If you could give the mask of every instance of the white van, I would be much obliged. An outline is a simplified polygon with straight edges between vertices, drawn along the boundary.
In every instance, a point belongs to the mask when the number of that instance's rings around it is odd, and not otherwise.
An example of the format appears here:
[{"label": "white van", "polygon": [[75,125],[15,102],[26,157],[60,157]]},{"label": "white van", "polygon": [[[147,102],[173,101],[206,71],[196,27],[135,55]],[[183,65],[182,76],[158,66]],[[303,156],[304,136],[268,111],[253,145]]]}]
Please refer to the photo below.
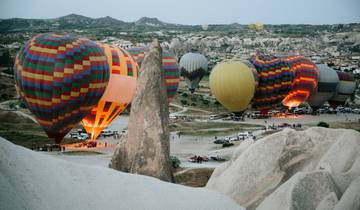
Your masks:
[{"label": "white van", "polygon": [[244,138],[242,139],[246,139],[252,136],[252,134],[250,132],[246,131],[247,132],[242,132],[238,133],[238,137],[241,139]]}]

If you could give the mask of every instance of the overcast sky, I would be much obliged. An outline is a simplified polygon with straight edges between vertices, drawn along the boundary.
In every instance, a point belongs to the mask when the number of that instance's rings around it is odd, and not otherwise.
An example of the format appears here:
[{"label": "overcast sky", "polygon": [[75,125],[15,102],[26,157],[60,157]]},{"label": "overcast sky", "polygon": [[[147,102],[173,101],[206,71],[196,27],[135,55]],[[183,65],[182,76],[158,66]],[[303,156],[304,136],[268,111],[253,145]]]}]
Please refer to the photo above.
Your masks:
[{"label": "overcast sky", "polygon": [[156,17],[165,22],[184,24],[201,24],[232,23],[236,22],[244,24],[256,22],[262,22],[268,24],[299,24],[303,23],[308,24],[326,24],[360,22],[360,0],[215,0],[122,0],[0,0],[0,19],[19,17],[22,18],[55,18],[73,13],[95,18],[98,17],[110,16],[125,21],[134,21],[144,16],[151,17]]}]

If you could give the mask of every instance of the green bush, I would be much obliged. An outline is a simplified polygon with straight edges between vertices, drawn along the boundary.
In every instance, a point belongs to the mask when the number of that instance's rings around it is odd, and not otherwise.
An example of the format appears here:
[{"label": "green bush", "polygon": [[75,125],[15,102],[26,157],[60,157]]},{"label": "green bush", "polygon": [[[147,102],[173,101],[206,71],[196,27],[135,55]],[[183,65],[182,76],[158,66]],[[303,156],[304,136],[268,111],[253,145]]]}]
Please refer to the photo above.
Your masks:
[{"label": "green bush", "polygon": [[204,105],[208,105],[209,103],[209,101],[205,99],[202,101]]},{"label": "green bush", "polygon": [[188,94],[184,92],[184,93],[181,94],[181,96],[186,97],[188,97]]},{"label": "green bush", "polygon": [[171,163],[173,168],[175,169],[180,167],[180,163],[181,163],[179,159],[175,156],[170,156]]},{"label": "green bush", "polygon": [[317,125],[318,127],[322,127],[329,128],[329,124],[325,122],[321,122],[323,121],[319,122]]},{"label": "green bush", "polygon": [[185,100],[182,100],[180,101],[182,105],[187,105],[189,103]]}]

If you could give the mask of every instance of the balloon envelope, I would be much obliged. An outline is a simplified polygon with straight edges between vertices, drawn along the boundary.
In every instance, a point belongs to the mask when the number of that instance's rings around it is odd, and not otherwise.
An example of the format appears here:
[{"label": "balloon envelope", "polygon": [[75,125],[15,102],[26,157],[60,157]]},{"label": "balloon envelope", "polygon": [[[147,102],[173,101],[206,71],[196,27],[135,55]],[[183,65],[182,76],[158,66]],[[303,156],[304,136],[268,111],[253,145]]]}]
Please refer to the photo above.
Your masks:
[{"label": "balloon envelope", "polygon": [[283,59],[277,57],[266,55],[262,53],[259,53],[252,57],[250,61],[255,67],[259,75],[259,83],[255,93],[252,105],[253,109],[263,110],[265,111],[276,107],[280,105],[282,101],[287,95],[291,89],[295,73],[291,71],[291,70]]},{"label": "balloon envelope", "polygon": [[252,64],[244,64],[243,62],[235,60],[230,60],[217,64],[211,72],[209,79],[210,87],[212,93],[221,104],[230,111],[236,113],[244,111],[248,106],[254,95],[257,82],[257,73],[248,66]]},{"label": "balloon envelope", "polygon": [[16,56],[15,65],[15,78],[18,89],[22,98],[25,102],[30,111],[34,114],[37,120],[50,138],[54,138],[56,143],[60,143],[64,136],[96,105],[103,94],[109,78],[109,67],[104,53],[98,45],[90,40],[73,35],[67,34],[48,33],[38,35],[29,40]]},{"label": "balloon envelope", "polygon": [[179,65],[181,76],[183,76],[188,87],[191,92],[194,92],[203,76],[206,74],[208,66],[208,62],[206,58],[202,55],[198,53],[188,53],[184,55],[183,55],[180,60]]},{"label": "balloon envelope", "polygon": [[356,82],[354,77],[352,74],[344,72],[336,71],[337,74],[339,78],[339,83],[338,88],[334,96],[329,100],[329,104],[334,108],[340,105],[345,105],[346,100],[353,94],[356,88]]},{"label": "balloon envelope", "polygon": [[310,106],[314,108],[317,108],[321,106],[333,96],[336,92],[338,86],[339,80],[339,78],[335,70],[331,68],[324,64],[319,64],[317,66],[319,70],[318,85],[317,90],[311,94],[307,101]]},{"label": "balloon envelope", "polygon": [[[162,68],[164,72],[165,83],[167,92],[167,99],[169,103],[175,96],[178,89],[179,84],[180,80],[180,75],[176,57],[171,53],[167,51],[163,50],[162,53]],[[136,48],[132,48],[128,49],[128,51],[132,56],[140,67],[145,57],[145,54],[146,48],[138,47],[134,47]]]},{"label": "balloon envelope", "polygon": [[317,82],[319,71],[317,67],[314,63],[302,56],[288,56],[283,58],[290,68],[295,74],[295,77],[291,89],[285,98],[283,99],[282,104],[290,108],[299,106],[301,103],[305,102],[312,92],[316,90],[317,86]]},{"label": "balloon envelope", "polygon": [[103,129],[107,127],[126,107],[132,100],[135,94],[136,88],[136,80],[138,73],[138,65],[126,51],[120,48],[103,44],[99,44],[105,53],[110,67],[110,78],[104,94],[97,105],[93,108],[89,114],[82,119],[82,124],[86,131],[91,134],[91,139],[96,139]]},{"label": "balloon envelope", "polygon": [[127,49],[127,50],[134,60],[138,63],[138,64],[140,68],[141,64],[143,61],[145,57],[145,53],[146,49],[145,47],[135,47],[131,48]]}]

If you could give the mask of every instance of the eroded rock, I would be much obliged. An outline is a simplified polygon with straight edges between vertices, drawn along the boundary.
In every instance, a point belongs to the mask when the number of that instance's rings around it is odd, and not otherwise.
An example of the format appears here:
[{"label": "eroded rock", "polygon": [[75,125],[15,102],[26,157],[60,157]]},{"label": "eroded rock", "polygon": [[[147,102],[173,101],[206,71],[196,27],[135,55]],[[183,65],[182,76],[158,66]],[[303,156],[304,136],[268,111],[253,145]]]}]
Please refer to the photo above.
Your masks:
[{"label": "eroded rock", "polygon": [[165,181],[174,182],[170,160],[169,135],[168,122],[169,124],[169,118],[168,104],[166,98],[164,74],[162,70],[161,55],[161,47],[156,39],[152,44],[144,59],[137,82],[137,89],[135,97],[132,103],[128,129],[128,138],[124,143],[118,144],[112,160],[112,168],[122,171],[127,172],[151,176],[158,178]]},{"label": "eroded rock", "polygon": [[331,193],[335,193],[336,195],[340,195],[340,193],[331,177],[330,173],[326,171],[316,171],[312,172],[308,172],[304,173],[300,172],[295,175],[290,179],[282,185],[262,202],[256,209],[259,210],[277,209],[278,210],[306,210],[315,209],[322,202],[325,197]]},{"label": "eroded rock", "polygon": [[[231,197],[241,205],[249,209],[255,209],[262,201],[279,187],[293,176],[299,172],[308,172],[320,170],[326,171],[334,177],[334,181],[339,191],[339,198],[350,182],[356,178],[360,172],[360,161],[357,157],[358,146],[360,145],[360,133],[353,130],[339,129],[331,129],[315,127],[302,131],[297,131],[290,129],[286,129],[283,131],[266,137],[253,143],[249,142],[238,147],[231,160],[216,168],[207,185],[208,188],[221,192]],[[341,160],[332,161],[339,157]],[[342,155],[336,155],[341,151]]]}]

